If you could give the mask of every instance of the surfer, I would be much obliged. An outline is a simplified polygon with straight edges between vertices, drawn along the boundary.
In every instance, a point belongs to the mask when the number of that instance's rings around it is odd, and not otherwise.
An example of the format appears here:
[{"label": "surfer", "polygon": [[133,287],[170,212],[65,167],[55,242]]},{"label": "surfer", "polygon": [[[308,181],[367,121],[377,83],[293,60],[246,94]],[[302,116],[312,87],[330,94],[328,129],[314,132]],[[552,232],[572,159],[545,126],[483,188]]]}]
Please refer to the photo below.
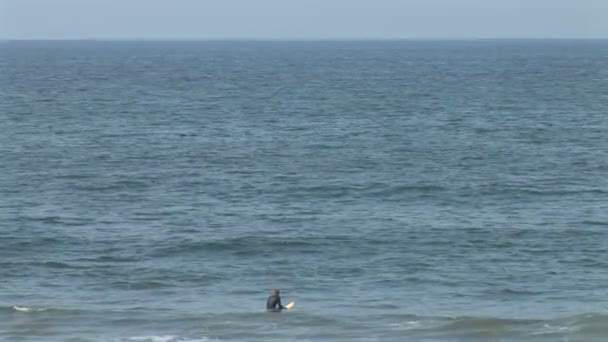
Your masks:
[{"label": "surfer", "polygon": [[281,303],[280,293],[280,289],[274,289],[273,294],[269,296],[267,300],[266,307],[268,311],[280,311],[285,308]]}]

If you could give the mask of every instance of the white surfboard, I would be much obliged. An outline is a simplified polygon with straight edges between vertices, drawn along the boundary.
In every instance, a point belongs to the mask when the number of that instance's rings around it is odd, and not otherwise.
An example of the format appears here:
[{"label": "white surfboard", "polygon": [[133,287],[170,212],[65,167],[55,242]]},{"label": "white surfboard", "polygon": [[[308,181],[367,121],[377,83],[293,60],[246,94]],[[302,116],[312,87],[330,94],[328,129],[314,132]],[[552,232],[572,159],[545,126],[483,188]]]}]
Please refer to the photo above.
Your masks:
[{"label": "white surfboard", "polygon": [[295,305],[295,301],[293,301],[289,303],[284,306],[285,308],[289,310],[293,308]]}]

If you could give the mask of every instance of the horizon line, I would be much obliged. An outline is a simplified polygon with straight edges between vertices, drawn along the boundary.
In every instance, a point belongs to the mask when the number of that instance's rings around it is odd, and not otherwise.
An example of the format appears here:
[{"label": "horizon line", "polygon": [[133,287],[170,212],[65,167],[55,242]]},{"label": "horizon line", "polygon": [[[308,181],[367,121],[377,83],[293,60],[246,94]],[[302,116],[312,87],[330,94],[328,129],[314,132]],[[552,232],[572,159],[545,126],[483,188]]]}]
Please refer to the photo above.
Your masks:
[{"label": "horizon line", "polygon": [[319,38],[312,37],[298,38],[293,38],[243,37],[233,38],[227,37],[215,38],[211,37],[191,38],[153,38],[141,38],[136,37],[122,38],[116,38],[92,37],[90,38],[0,38],[0,41],[6,42],[15,41],[110,41],[138,41],[177,42],[181,41],[190,42],[285,42],[350,42],[365,41],[369,42],[376,41],[380,42],[385,41],[511,41],[518,40],[516,41],[563,40],[608,40],[608,37],[504,37],[438,37],[434,38],[430,37],[419,38],[405,37],[392,38],[370,37],[355,37],[351,38],[343,37]]}]

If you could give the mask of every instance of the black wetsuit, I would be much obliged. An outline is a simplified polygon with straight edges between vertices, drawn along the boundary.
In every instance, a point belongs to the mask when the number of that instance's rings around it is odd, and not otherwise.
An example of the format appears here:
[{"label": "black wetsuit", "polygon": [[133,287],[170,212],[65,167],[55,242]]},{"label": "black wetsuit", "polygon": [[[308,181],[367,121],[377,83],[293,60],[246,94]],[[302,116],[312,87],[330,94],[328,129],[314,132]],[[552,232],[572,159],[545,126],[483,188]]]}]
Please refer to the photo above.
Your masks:
[{"label": "black wetsuit", "polygon": [[281,303],[281,297],[276,295],[272,295],[268,297],[268,298],[266,306],[267,310],[278,311],[279,311],[285,308]]}]

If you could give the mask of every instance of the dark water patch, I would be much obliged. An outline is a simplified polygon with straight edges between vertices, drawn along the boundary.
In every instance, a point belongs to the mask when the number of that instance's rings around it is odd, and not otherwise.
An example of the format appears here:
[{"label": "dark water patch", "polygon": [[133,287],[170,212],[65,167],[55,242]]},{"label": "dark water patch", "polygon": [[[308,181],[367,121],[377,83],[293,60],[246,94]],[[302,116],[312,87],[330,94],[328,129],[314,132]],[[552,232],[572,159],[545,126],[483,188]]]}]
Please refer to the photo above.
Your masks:
[{"label": "dark water patch", "polygon": [[67,174],[60,174],[55,176],[56,179],[61,179],[78,181],[82,181],[96,178],[97,176],[96,174],[92,173],[86,174],[88,173],[69,173]]},{"label": "dark water patch", "polygon": [[76,262],[82,263],[89,266],[85,267],[93,267],[97,268],[104,267],[115,267],[115,264],[125,264],[134,263],[142,260],[144,257],[133,252],[123,253],[120,251],[116,251],[102,250],[100,251],[95,251],[95,253],[102,253],[107,255],[103,255],[95,257],[86,257],[84,258],[80,257],[72,259],[75,263]]},{"label": "dark water patch", "polygon": [[[16,236],[5,242],[3,242],[3,251],[20,252],[20,253],[40,250],[44,250],[61,246],[68,246],[80,242],[80,240],[72,237],[59,237],[41,236],[38,234],[30,237]],[[51,235],[47,233],[46,235]]]},{"label": "dark water patch", "polygon": [[598,251],[593,254],[599,255],[596,258],[583,256],[566,258],[558,258],[557,261],[558,263],[566,265],[570,265],[573,267],[598,268],[602,268],[608,266],[608,261],[604,257],[608,251]]},{"label": "dark water patch", "polygon": [[593,189],[571,190],[543,190],[527,189],[518,191],[521,193],[526,195],[543,196],[567,196],[585,194],[599,195],[608,194],[607,190],[599,189]]},{"label": "dark water patch", "polygon": [[75,190],[91,192],[99,192],[122,191],[129,191],[144,190],[149,188],[151,186],[147,182],[139,181],[130,181],[124,180],[126,181],[100,182],[94,182],[86,185],[82,184],[74,184],[73,187]]},{"label": "dark water patch", "polygon": [[146,221],[156,221],[164,217],[173,216],[179,216],[187,213],[192,208],[166,208],[153,210],[143,211],[140,210],[132,212],[130,217],[137,220]]},{"label": "dark water patch", "polygon": [[367,189],[366,194],[372,196],[381,198],[415,194],[418,195],[441,193],[447,190],[446,188],[438,185],[428,184],[422,184],[418,185],[399,185],[395,186],[381,187],[374,189]]},{"label": "dark water patch", "polygon": [[296,187],[292,187],[284,191],[282,189],[280,193],[289,194],[292,196],[309,196],[321,198],[343,198],[349,196],[357,196],[357,193],[361,190],[358,186],[344,185],[313,185],[315,186]]},{"label": "dark water patch", "polygon": [[[156,135],[160,133],[151,132],[147,132],[143,133],[136,130],[132,131],[124,132],[112,134],[105,134],[97,136],[97,139],[104,140],[110,140],[114,141],[114,139],[134,138],[141,137],[150,137]],[[159,134],[164,134],[163,132]]]},{"label": "dark water patch", "polygon": [[495,288],[484,291],[485,294],[502,298],[509,297],[518,297],[522,296],[537,297],[546,293],[543,291],[537,291],[530,289],[525,289],[503,288],[498,289]]},{"label": "dark water patch", "polygon": [[499,183],[479,184],[473,187],[469,186],[460,189],[464,194],[473,195],[496,196],[511,198],[518,195],[520,202],[529,198],[544,197],[567,196],[590,195],[604,195],[608,193],[605,189],[592,187],[584,187],[577,184],[565,185],[561,182],[555,181],[537,181],[537,184],[527,184],[524,182],[511,183],[509,182]]},{"label": "dark water patch", "polygon": [[186,271],[180,272],[173,272],[170,276],[172,281],[181,286],[185,286],[188,285],[197,287],[201,287],[213,285],[223,280],[226,280],[226,275],[221,272],[210,272],[198,271],[194,272]]},{"label": "dark water patch", "polygon": [[55,261],[46,261],[42,262],[38,262],[30,263],[28,264],[32,266],[37,266],[45,268],[54,269],[79,269],[84,268],[84,266],[76,265],[70,263]]},{"label": "dark water patch", "polygon": [[271,252],[276,253],[283,251],[293,253],[317,253],[320,249],[331,245],[348,243],[354,241],[350,238],[338,237],[314,237],[288,238],[277,236],[246,236],[233,238],[217,240],[213,239],[207,240],[183,240],[168,244],[166,243],[155,248],[150,252],[151,256],[159,257],[191,254],[222,253],[234,254],[242,256],[252,256]]},{"label": "dark water patch", "polygon": [[136,291],[139,290],[153,290],[160,289],[175,288],[178,284],[172,281],[146,280],[119,280],[106,283],[105,285],[115,289]]},{"label": "dark water patch", "polygon": [[140,260],[142,258],[136,255],[130,256],[108,255],[104,255],[93,259],[89,259],[92,261],[102,263],[127,263],[136,262]]},{"label": "dark water patch", "polygon": [[581,221],[580,224],[589,226],[608,227],[608,221],[604,221],[588,220],[583,220],[585,221]]},{"label": "dark water patch", "polygon": [[94,221],[90,218],[80,217],[73,217],[57,215],[43,216],[23,215],[25,216],[20,216],[20,219],[25,221],[36,222],[44,224],[66,226],[81,226],[86,225]]}]

